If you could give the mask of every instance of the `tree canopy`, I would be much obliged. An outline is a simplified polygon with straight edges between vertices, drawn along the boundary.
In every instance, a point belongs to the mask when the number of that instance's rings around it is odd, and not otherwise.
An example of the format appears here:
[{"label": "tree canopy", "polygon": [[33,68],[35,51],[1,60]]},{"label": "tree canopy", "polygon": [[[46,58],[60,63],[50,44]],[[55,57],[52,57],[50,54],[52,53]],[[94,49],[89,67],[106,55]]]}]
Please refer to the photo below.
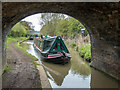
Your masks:
[{"label": "tree canopy", "polygon": [[79,34],[81,34],[81,29],[83,29],[84,27],[85,31],[85,35],[89,34],[88,33],[86,29],[79,21],[72,17],[65,17],[65,15],[63,14],[58,14],[54,13],[50,14],[44,13],[46,14],[42,14],[41,16],[42,20],[41,25],[43,26],[41,30],[40,31],[43,35],[48,34],[51,36],[55,35],[60,36],[62,36],[68,38],[73,38]]},{"label": "tree canopy", "polygon": [[29,24],[27,24],[29,23],[25,21],[21,21],[17,23],[11,30],[12,31],[10,31],[8,36],[17,37],[23,37],[29,34],[31,32],[28,30],[32,30]]}]

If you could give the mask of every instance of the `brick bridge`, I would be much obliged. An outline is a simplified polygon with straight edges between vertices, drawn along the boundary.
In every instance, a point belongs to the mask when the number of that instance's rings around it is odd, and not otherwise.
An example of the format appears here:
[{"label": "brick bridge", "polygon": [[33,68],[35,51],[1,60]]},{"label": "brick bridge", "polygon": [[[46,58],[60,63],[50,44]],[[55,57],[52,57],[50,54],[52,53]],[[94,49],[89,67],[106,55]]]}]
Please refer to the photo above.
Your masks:
[{"label": "brick bridge", "polygon": [[11,3],[13,2],[7,3],[9,2],[6,2],[2,3],[2,47],[3,52],[2,56],[3,60],[3,68],[5,67],[6,61],[5,56],[6,58],[6,40],[8,32],[10,31],[13,26],[14,25],[22,19],[30,15],[36,14],[39,13],[61,13],[66,14],[75,18],[85,25],[86,29],[87,28],[90,35],[91,45],[92,58],[92,62],[91,64],[92,66],[113,76],[120,79],[120,69],[119,71],[120,65],[120,32],[118,29],[118,4],[117,2],[111,3],[94,3],[96,2],[90,3],[85,3],[81,2],[79,3],[71,2],[73,3],[67,2],[68,3],[62,2],[48,2],[34,3],[30,2],[22,3],[23,2],[16,3],[18,2]]}]

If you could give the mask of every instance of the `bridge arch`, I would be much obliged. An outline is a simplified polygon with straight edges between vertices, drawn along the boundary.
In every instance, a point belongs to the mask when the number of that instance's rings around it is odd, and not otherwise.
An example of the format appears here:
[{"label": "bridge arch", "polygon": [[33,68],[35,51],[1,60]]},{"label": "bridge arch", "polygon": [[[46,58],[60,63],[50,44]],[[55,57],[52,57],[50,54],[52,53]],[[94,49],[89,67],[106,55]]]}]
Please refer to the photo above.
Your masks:
[{"label": "bridge arch", "polygon": [[5,2],[1,4],[3,8],[2,13],[2,37],[3,41],[2,46],[3,56],[2,54],[3,60],[3,68],[5,67],[6,61],[5,56],[6,58],[6,41],[7,35],[11,28],[19,21],[27,16],[39,13],[61,13],[66,14],[75,18],[81,22],[87,29],[89,33],[91,41],[91,43],[92,49],[91,47],[92,55],[92,66],[113,76],[120,79],[120,77],[118,77],[120,72],[119,72],[118,68],[120,68],[120,60],[119,62],[120,55],[119,57],[120,49],[118,41],[119,41],[118,35],[119,37],[118,24],[118,3],[85,3],[79,2],[81,3],[61,2],[41,2],[37,3],[29,2],[18,2],[14,3],[10,2]]}]

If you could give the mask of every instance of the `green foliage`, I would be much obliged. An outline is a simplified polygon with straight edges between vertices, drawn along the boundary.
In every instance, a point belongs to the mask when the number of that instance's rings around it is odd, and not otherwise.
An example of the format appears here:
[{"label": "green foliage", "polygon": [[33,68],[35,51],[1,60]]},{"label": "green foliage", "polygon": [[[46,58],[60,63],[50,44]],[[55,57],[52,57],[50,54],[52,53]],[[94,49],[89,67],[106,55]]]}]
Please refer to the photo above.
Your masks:
[{"label": "green foliage", "polygon": [[84,58],[88,60],[92,59],[91,58],[91,52],[89,51],[85,53],[85,57]]},{"label": "green foliage", "polygon": [[91,45],[90,44],[80,49],[79,48],[79,53],[83,58],[83,55],[86,60],[91,60]]},{"label": "green foliage", "polygon": [[81,33],[81,29],[83,29],[84,27],[85,31],[85,35],[84,33],[85,37],[88,33],[85,27],[77,20],[71,17],[65,18],[66,17],[62,18],[63,17],[59,16],[59,14],[52,14],[54,15],[50,14],[51,15],[44,14],[42,18],[44,17],[45,19],[44,18],[42,24],[43,26],[40,32],[44,35],[47,34],[51,36],[53,36],[55,34],[57,36],[61,36],[67,38],[76,38],[74,37]]},{"label": "green foliage", "polygon": [[80,33],[82,28],[85,28],[79,21],[71,17],[68,24],[69,25],[68,30],[68,36],[72,37],[73,38]]},{"label": "green foliage", "polygon": [[4,71],[4,73],[9,71],[13,69],[11,67],[7,65],[7,66]]},{"label": "green foliage", "polygon": [[34,30],[34,29],[30,27],[33,27],[31,22],[21,21],[20,20],[21,25],[23,25],[26,30]]},{"label": "green foliage", "polygon": [[55,26],[54,25],[50,23],[51,24],[45,25],[43,26],[41,30],[41,33],[44,35],[48,34],[49,35],[53,36],[55,31]]},{"label": "green foliage", "polygon": [[59,23],[60,19],[64,19],[64,15],[62,14],[48,13],[43,13],[42,15],[41,13],[42,22],[39,24],[43,26],[41,30],[40,31],[43,35],[47,34],[53,36],[55,33],[57,24]]},{"label": "green foliage", "polygon": [[72,48],[73,47],[77,46],[76,43],[71,43]]},{"label": "green foliage", "polygon": [[70,22],[66,19],[61,19],[57,25],[56,27],[55,34],[55,35],[60,36],[68,37],[68,22]]},{"label": "green foliage", "polygon": [[19,22],[10,30],[12,31],[10,31],[8,36],[17,37],[23,37],[28,34],[29,34],[29,30],[25,27]]}]

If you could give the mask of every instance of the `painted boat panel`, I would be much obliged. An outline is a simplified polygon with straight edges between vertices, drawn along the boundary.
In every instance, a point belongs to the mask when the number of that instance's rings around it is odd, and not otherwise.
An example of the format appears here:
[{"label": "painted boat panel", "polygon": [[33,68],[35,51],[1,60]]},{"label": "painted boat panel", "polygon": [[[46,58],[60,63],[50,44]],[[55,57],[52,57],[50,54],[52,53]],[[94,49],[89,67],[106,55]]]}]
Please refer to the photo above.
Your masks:
[{"label": "painted boat panel", "polygon": [[58,37],[55,38],[51,37],[53,38],[40,39],[40,37],[34,38],[34,47],[39,50],[42,56],[45,61],[48,61],[56,63],[65,63],[69,62],[69,61],[71,57],[70,53],[69,52],[62,39],[59,35]]}]

